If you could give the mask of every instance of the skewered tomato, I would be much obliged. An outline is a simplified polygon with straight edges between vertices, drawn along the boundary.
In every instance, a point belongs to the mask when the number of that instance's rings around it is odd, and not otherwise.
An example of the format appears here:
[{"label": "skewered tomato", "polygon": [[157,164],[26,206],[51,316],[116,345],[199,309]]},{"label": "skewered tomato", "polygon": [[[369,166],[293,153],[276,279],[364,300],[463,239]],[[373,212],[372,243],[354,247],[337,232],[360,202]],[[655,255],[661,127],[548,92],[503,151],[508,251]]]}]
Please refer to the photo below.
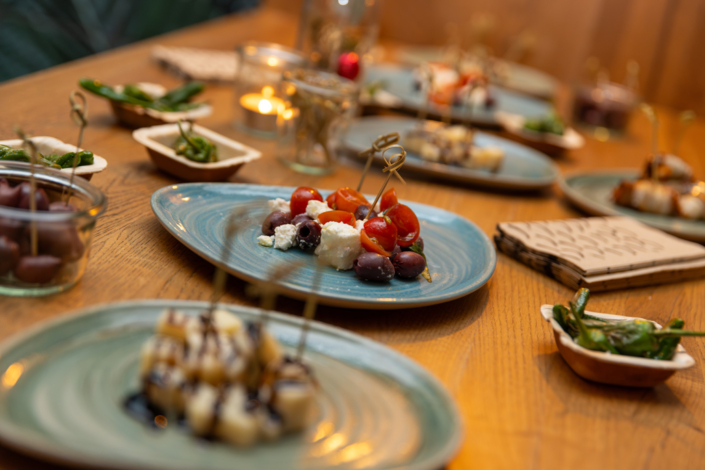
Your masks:
[{"label": "skewered tomato", "polygon": [[353,189],[348,187],[338,188],[335,194],[334,202],[337,209],[349,212],[354,213],[358,206],[362,204],[370,205],[364,196],[364,195]]},{"label": "skewered tomato", "polygon": [[387,251],[392,251],[396,245],[397,237],[397,227],[393,224],[391,220],[385,217],[375,217],[368,220],[364,224],[364,229],[370,238],[374,239],[379,244]]},{"label": "skewered tomato", "polygon": [[382,195],[380,202],[380,207],[382,212],[395,205],[398,204],[398,199],[394,188],[391,188]]},{"label": "skewered tomato", "polygon": [[337,208],[337,206],[335,204],[336,192],[333,192],[326,198],[326,202],[330,208],[336,210]]},{"label": "skewered tomato", "polygon": [[322,197],[318,191],[312,188],[306,187],[298,187],[293,193],[290,202],[290,208],[292,216],[295,216],[302,213],[305,213],[307,205],[309,200],[323,201]]},{"label": "skewered tomato", "polygon": [[341,210],[334,210],[321,213],[318,217],[318,221],[323,225],[329,222],[338,222],[347,224],[354,227],[356,220],[352,213]]},{"label": "skewered tomato", "polygon": [[368,235],[364,229],[360,233],[360,241],[362,246],[365,251],[372,253],[376,253],[388,257],[392,256],[391,252],[386,250],[374,239],[368,236]]},{"label": "skewered tomato", "polygon": [[397,204],[388,210],[386,214],[397,228],[397,243],[402,247],[406,247],[412,245],[419,236],[420,230],[420,225],[418,219],[412,209],[403,204]]}]

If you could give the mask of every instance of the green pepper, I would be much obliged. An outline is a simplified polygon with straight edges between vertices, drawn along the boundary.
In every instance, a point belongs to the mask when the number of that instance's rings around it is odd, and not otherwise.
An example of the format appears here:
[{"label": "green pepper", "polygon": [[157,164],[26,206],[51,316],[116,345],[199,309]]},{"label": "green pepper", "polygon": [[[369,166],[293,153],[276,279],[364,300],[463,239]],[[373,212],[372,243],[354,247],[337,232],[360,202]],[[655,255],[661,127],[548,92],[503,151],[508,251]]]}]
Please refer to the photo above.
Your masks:
[{"label": "green pepper", "polygon": [[128,96],[146,102],[150,102],[150,103],[154,101],[152,97],[148,94],[142,90],[136,85],[132,84],[128,84],[124,86],[123,93]]},{"label": "green pepper", "polygon": [[[659,347],[657,351],[648,355],[649,358],[660,360],[671,360],[676,351],[681,339],[678,335],[673,337],[663,337],[659,339]],[[670,321],[666,326],[666,329],[671,330],[682,330],[684,323],[683,319],[675,318]]]},{"label": "green pepper", "polygon": [[151,101],[147,101],[133,97],[121,92],[118,92],[111,87],[103,84],[98,80],[84,78],[79,81],[80,86],[86,90],[99,96],[115,101],[127,103],[155,109],[158,109]]},{"label": "green pepper", "polygon": [[[577,307],[584,298],[585,302],[582,306],[584,310],[590,292],[586,289],[580,289],[573,300],[577,301],[571,301],[569,305],[579,331],[578,336],[574,339],[577,344],[587,349],[608,352],[615,354],[619,354],[618,352],[610,342],[604,332],[599,328],[589,328],[583,323],[582,312],[577,311]],[[581,293],[583,290],[588,293]]]},{"label": "green pepper", "polygon": [[17,161],[30,162],[30,158],[28,154],[22,149],[12,149],[5,152],[0,158],[1,160]]},{"label": "green pepper", "polygon": [[218,160],[217,147],[209,142],[206,138],[200,136],[188,135],[183,129],[181,125],[181,120],[178,124],[180,135],[174,144],[174,149],[177,155],[181,155],[193,161],[202,163],[215,162]]},{"label": "green pepper", "polygon": [[[156,100],[157,105],[170,109],[177,109],[178,105],[187,104],[186,102],[192,97],[202,92],[204,88],[204,84],[202,82],[194,81],[186,84],[181,87],[172,90]],[[194,104],[188,103],[189,107]]]},{"label": "green pepper", "polygon": [[2,144],[0,144],[0,158],[6,154],[8,152],[12,150],[12,147]]},{"label": "green pepper", "polygon": [[647,357],[648,355],[657,351],[659,347],[659,341],[654,335],[655,327],[652,322],[641,320],[628,320],[605,325],[601,329],[612,346],[621,354],[640,357]]}]

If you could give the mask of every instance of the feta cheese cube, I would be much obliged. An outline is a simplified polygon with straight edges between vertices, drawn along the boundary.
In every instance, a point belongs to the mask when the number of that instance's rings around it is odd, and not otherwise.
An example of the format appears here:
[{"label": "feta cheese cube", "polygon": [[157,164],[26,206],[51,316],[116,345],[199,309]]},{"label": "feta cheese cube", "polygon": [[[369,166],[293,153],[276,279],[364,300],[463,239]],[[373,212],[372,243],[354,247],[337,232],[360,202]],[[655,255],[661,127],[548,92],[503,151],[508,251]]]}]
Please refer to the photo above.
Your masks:
[{"label": "feta cheese cube", "polygon": [[274,244],[274,237],[270,236],[262,235],[258,237],[257,241],[258,245],[260,245],[266,247],[272,247]]},{"label": "feta cheese cube", "polygon": [[307,204],[306,211],[306,215],[315,220],[317,219],[319,214],[333,210],[328,206],[327,202],[323,201],[309,200]]},{"label": "feta cheese cube", "polygon": [[296,237],[297,231],[296,225],[289,224],[285,224],[279,226],[275,228],[274,243],[274,247],[283,251],[285,251],[292,247],[297,245]]},{"label": "feta cheese cube", "polygon": [[276,199],[267,201],[269,207],[270,213],[276,211],[281,211],[287,213],[291,213],[290,205],[289,201],[284,200],[280,198],[276,198]]},{"label": "feta cheese cube", "polygon": [[364,221],[362,220],[356,220],[355,227],[355,228],[358,232],[362,230],[364,227]]},{"label": "feta cheese cube", "polygon": [[322,228],[320,245],[316,249],[315,254],[319,256],[321,261],[339,270],[350,270],[353,266],[353,261],[362,253],[363,249],[360,240],[360,232],[355,228],[347,224],[336,222],[328,222]]}]

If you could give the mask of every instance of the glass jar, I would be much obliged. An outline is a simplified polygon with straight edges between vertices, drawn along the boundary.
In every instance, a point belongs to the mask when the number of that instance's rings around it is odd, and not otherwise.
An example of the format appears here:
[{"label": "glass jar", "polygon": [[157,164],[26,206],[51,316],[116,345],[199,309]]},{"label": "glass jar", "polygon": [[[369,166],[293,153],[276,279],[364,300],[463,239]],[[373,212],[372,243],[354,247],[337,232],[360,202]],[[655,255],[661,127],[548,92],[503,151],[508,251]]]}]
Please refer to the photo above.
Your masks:
[{"label": "glass jar", "polygon": [[336,156],[341,140],[356,110],[358,95],[358,88],[355,82],[327,72],[300,69],[295,71],[285,73],[282,85],[285,98],[284,106],[279,114],[277,122],[277,149],[279,160],[296,171],[312,174],[327,174],[334,171],[337,160]]},{"label": "glass jar", "polygon": [[593,128],[596,136],[599,140],[604,140],[614,133],[621,134],[625,132],[631,115],[639,102],[639,98],[632,89],[622,84],[610,82],[604,82],[593,86],[583,85],[576,87],[573,111],[575,121]]},{"label": "glass jar", "polygon": [[[21,162],[0,162],[0,220],[0,295],[25,296],[40,296],[57,293],[68,289],[77,283],[83,275],[88,260],[90,243],[97,219],[105,211],[107,204],[106,196],[97,188],[78,175],[70,187],[70,177],[57,170],[35,167],[34,175],[37,192],[37,210],[33,212],[23,208],[22,198],[29,199],[29,187],[30,173],[29,164]],[[76,210],[67,210],[62,201],[62,191],[72,190],[68,203]]]},{"label": "glass jar", "polygon": [[313,67],[335,73],[353,80],[360,76],[360,66],[377,41],[379,30],[379,5],[382,0],[305,0],[297,42],[297,47],[306,53]]},{"label": "glass jar", "polygon": [[234,123],[236,127],[256,136],[264,138],[273,138],[276,134],[276,125],[277,115],[283,101],[280,95],[282,74],[286,71],[303,66],[308,62],[300,52],[277,44],[269,43],[248,42],[237,47],[238,60],[236,72],[234,114]]}]

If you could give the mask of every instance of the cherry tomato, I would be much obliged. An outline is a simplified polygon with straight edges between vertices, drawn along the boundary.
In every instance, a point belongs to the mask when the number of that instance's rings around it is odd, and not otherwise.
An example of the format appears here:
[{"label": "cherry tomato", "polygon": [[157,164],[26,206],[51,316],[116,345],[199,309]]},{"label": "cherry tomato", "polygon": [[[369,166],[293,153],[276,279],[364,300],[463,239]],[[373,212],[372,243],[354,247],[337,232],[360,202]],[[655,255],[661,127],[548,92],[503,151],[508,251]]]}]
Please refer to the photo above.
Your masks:
[{"label": "cherry tomato", "polygon": [[343,187],[338,189],[335,194],[335,204],[337,205],[337,209],[353,213],[360,204],[364,204],[369,205],[369,203],[362,194],[351,188],[347,187]]},{"label": "cherry tomato", "polygon": [[391,188],[382,195],[380,202],[380,207],[382,212],[391,207],[398,204],[398,199],[394,188]]},{"label": "cherry tomato", "polygon": [[376,241],[376,240],[369,237],[364,229],[360,233],[360,239],[362,247],[368,252],[375,253],[388,257],[390,257],[391,253],[387,251],[381,246]]},{"label": "cherry tomato", "polygon": [[318,221],[323,225],[328,222],[338,222],[347,224],[354,227],[356,220],[353,214],[345,211],[339,210],[334,210],[321,213],[318,217]]},{"label": "cherry tomato", "polygon": [[420,230],[420,225],[418,219],[412,209],[405,205],[401,204],[397,204],[388,210],[386,214],[397,228],[398,235],[397,238],[397,243],[402,247],[407,247],[412,245],[419,236]]},{"label": "cherry tomato", "polygon": [[337,209],[336,200],[336,192],[332,192],[326,199],[327,204],[330,208],[335,210]]},{"label": "cherry tomato", "polygon": [[397,243],[397,227],[392,223],[390,219],[383,217],[375,217],[368,220],[364,224],[364,229],[369,238],[377,243],[386,251],[392,252]]},{"label": "cherry tomato", "polygon": [[292,217],[305,212],[309,200],[323,201],[322,197],[318,191],[312,188],[306,187],[299,187],[292,194],[290,202],[290,208]]}]

